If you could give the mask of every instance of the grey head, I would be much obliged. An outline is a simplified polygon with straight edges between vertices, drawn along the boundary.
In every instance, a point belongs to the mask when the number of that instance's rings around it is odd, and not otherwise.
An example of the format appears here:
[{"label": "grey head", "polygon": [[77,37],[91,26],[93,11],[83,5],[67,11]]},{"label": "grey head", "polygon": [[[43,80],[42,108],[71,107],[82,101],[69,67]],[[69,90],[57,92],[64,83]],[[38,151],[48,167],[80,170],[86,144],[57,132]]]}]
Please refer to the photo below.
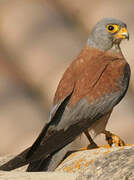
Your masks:
[{"label": "grey head", "polygon": [[87,44],[88,46],[99,49],[105,51],[110,50],[110,49],[114,51],[120,51],[120,49],[119,45],[122,39],[129,39],[129,35],[127,29],[127,27],[125,23],[117,19],[111,18],[105,18],[101,20],[94,26],[94,27],[91,32],[88,39]]}]

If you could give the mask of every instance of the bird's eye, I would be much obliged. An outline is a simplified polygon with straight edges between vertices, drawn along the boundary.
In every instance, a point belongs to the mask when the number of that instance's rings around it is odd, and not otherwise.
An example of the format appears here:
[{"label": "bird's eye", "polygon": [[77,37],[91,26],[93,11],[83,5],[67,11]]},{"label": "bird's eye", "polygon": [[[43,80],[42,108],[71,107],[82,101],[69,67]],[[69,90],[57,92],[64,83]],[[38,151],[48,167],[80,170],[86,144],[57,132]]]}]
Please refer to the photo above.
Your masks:
[{"label": "bird's eye", "polygon": [[114,30],[114,26],[110,25],[109,24],[108,29],[109,31],[113,31]]},{"label": "bird's eye", "polygon": [[115,24],[110,24],[106,26],[107,31],[111,33],[114,33],[118,31],[119,30],[119,26]]}]

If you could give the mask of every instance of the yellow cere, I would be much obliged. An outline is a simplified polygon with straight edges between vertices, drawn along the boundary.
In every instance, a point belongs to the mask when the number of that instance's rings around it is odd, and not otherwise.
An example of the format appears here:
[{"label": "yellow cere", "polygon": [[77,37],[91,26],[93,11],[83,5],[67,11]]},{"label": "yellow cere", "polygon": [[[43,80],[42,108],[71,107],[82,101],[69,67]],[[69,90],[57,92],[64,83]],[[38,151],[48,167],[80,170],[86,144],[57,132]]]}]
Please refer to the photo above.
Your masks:
[{"label": "yellow cere", "polygon": [[119,29],[119,25],[114,24],[110,24],[106,26],[107,31],[111,33],[114,33],[118,31]]}]

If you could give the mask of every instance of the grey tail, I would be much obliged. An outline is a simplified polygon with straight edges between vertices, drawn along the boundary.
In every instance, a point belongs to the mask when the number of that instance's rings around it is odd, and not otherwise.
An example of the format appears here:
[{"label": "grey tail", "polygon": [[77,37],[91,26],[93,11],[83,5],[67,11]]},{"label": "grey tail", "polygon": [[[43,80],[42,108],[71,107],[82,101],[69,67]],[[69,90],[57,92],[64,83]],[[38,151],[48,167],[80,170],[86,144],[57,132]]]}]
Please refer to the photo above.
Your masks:
[{"label": "grey tail", "polygon": [[70,148],[71,150],[71,144],[73,143],[70,143],[60,150],[55,152],[56,153],[52,153],[48,158],[34,161],[35,162],[27,162],[25,157],[30,148],[28,148],[12,159],[10,160],[6,163],[1,166],[0,165],[0,170],[6,171],[10,171],[26,165],[29,164],[28,169],[27,167],[27,172],[31,172],[46,171],[51,171],[55,170],[55,169],[64,159],[67,155],[71,153]]},{"label": "grey tail", "polygon": [[53,117],[49,123],[45,125],[45,126],[42,130],[38,137],[33,144],[27,153],[26,158],[28,161],[32,155],[33,156],[34,153],[40,145],[40,144],[45,136],[49,127],[53,121],[55,121],[57,119],[61,119],[61,118],[63,114],[67,104],[72,94],[72,92],[64,99],[63,100],[55,113],[54,117]]},{"label": "grey tail", "polygon": [[0,170],[6,171],[10,171],[14,169],[16,169],[25,165],[28,164],[28,163],[25,158],[27,153],[31,147],[28,148],[22,152],[18,155],[14,157],[14,158],[10,160],[6,163],[0,166]]},{"label": "grey tail", "polygon": [[48,158],[35,161],[34,161],[30,163],[29,164],[28,169],[27,167],[27,172],[32,172],[47,171],[54,171],[57,167],[64,159],[69,153],[69,150],[71,154],[70,148],[71,150],[71,144],[73,143],[71,143],[67,145],[63,148],[58,151],[55,152],[51,154]]}]

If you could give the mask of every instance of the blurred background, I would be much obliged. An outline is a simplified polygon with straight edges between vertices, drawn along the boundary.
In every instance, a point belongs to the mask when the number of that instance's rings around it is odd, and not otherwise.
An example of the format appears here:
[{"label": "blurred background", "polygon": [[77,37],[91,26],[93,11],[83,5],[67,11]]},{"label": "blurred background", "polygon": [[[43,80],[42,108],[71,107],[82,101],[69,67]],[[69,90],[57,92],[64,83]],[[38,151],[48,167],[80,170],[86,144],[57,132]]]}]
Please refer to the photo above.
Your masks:
[{"label": "blurred background", "polygon": [[[127,0],[110,1],[104,0],[103,1],[97,0],[45,0],[0,0],[0,155],[10,154],[14,154],[18,153],[25,148],[31,145],[43,127],[48,116],[49,111],[51,107],[53,97],[59,81],[63,73],[72,60],[77,56],[87,40],[90,30],[97,21],[104,17],[114,17],[122,20],[127,23],[130,36],[130,41],[125,41],[121,44],[124,55],[131,66],[132,72],[131,81],[128,93],[119,106],[116,107],[108,123],[107,129],[117,134],[128,143],[134,143],[134,88],[134,79],[133,75],[134,63],[134,25],[133,21],[134,13],[133,9],[134,5],[134,0],[125,1]],[[88,143],[84,135],[82,137],[77,139],[74,143],[75,149],[84,146]],[[106,143],[103,135],[96,138],[96,142],[100,145]]]}]

